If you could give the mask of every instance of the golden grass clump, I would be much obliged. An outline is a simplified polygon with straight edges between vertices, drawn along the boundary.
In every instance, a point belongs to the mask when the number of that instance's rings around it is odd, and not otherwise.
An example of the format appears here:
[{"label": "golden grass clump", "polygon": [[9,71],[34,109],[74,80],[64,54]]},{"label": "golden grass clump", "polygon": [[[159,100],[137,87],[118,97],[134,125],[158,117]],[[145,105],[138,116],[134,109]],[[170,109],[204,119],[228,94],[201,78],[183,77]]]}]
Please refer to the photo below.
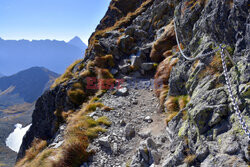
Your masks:
[{"label": "golden grass clump", "polygon": [[[166,91],[166,90],[168,83],[168,82],[172,68],[176,65],[179,59],[178,58],[174,58],[171,56],[166,58],[165,59],[165,60],[160,63],[157,68],[157,71],[154,77],[156,82],[154,83],[155,88],[155,92],[158,98],[159,97],[160,97],[162,91]],[[161,84],[163,85],[158,85]]]},{"label": "golden grass clump", "polygon": [[31,148],[26,151],[26,154],[25,154],[28,160],[31,160],[35,158],[37,154],[47,146],[47,141],[46,141],[39,139],[35,138],[32,143],[32,144]]},{"label": "golden grass clump", "polygon": [[70,166],[75,167],[80,166],[82,163],[87,161],[89,156],[93,154],[91,152],[87,152],[86,150],[88,146],[87,137],[85,136],[86,137],[81,137],[81,140],[80,140],[75,137],[70,138],[72,139],[67,139],[66,143],[64,145],[62,150],[61,151],[61,155],[55,163],[54,161],[53,167],[66,167]]},{"label": "golden grass clump", "polygon": [[160,62],[164,57],[165,56],[171,56],[172,54],[171,50],[176,44],[175,34],[174,29],[174,25],[172,20],[166,27],[164,32],[160,38],[153,44],[152,50],[150,54],[150,57],[152,61],[156,62]]},{"label": "golden grass clump", "polygon": [[[80,60],[77,60],[68,67],[64,73],[65,74],[63,74],[58,78],[55,80],[51,87],[52,88],[53,88],[60,84],[65,82],[66,81],[70,80],[71,79],[76,75],[74,73],[73,75],[72,69],[73,71],[74,67],[82,61],[82,59],[78,59]],[[79,67],[82,66],[81,64]]]},{"label": "golden grass clump", "polygon": [[97,137],[98,137],[98,133],[105,133],[107,130],[99,126],[91,128],[89,128],[86,133],[89,139],[91,139],[91,140]]},{"label": "golden grass clump", "polygon": [[109,54],[110,55],[106,55],[101,57],[96,56],[95,58],[95,62],[94,60],[96,66],[100,68],[110,67],[114,67],[115,66],[113,58],[113,55]]},{"label": "golden grass clump", "polygon": [[207,0],[189,0],[191,1],[187,1],[184,3],[184,7],[182,9],[182,14],[184,14],[186,10],[186,9],[190,9],[193,10],[196,6],[197,5],[203,6],[207,4]]},{"label": "golden grass clump", "polygon": [[82,109],[80,110],[83,112],[87,112],[87,113],[95,111],[97,108],[97,107],[101,108],[104,107],[104,104],[100,103],[101,102],[98,102],[94,103],[90,103],[87,105]]},{"label": "golden grass clump", "polygon": [[64,120],[67,120],[68,117],[75,112],[74,110],[70,110],[66,112],[64,111],[62,112],[62,116]]},{"label": "golden grass clump", "polygon": [[35,158],[29,161],[24,162],[23,160],[20,161],[14,166],[19,167],[39,167],[37,166],[42,167],[53,166],[53,162],[50,160],[47,159],[51,157],[52,155],[53,157],[54,151],[56,149],[45,149],[39,153]]},{"label": "golden grass clump", "polygon": [[99,117],[96,121],[98,124],[102,124],[108,126],[110,126],[112,124],[108,119],[106,116],[101,116],[103,117]]},{"label": "golden grass clump", "polygon": [[26,149],[25,155],[22,159],[18,161],[16,165],[17,167],[20,166],[20,167],[24,165],[25,163],[30,161],[36,158],[36,157],[47,145],[47,141],[36,138],[35,137],[31,145],[31,146],[27,151]]},{"label": "golden grass clump", "polygon": [[102,110],[105,111],[109,111],[113,110],[113,108],[106,106],[102,107]]},{"label": "golden grass clump", "polygon": [[205,68],[206,69],[201,70],[199,74],[198,73],[198,78],[201,79],[209,75],[216,75],[216,76],[220,75],[223,71],[222,61],[220,57],[220,53],[218,51],[214,57],[213,57],[211,61]]},{"label": "golden grass clump", "polygon": [[[170,121],[178,114],[180,110],[184,109],[189,101],[190,101],[190,97],[188,96],[170,96],[165,103],[165,106],[167,110],[166,117],[166,123],[167,125],[169,121]],[[187,112],[188,111],[184,110],[182,112],[182,119],[185,120],[187,119]]]},{"label": "golden grass clump", "polygon": [[164,103],[169,91],[169,86],[168,85],[164,85],[161,90],[160,93],[159,100],[160,98],[160,105],[162,106]]},{"label": "golden grass clump", "polygon": [[180,110],[184,109],[189,101],[190,101],[190,98],[187,94],[187,96],[180,96],[178,99],[178,103]]},{"label": "golden grass clump", "polygon": [[112,74],[110,73],[108,69],[106,69],[96,68],[97,74],[97,79],[113,79],[114,78]]},{"label": "golden grass clump", "polygon": [[184,163],[189,164],[193,162],[195,160],[196,156],[197,155],[192,155],[190,154],[186,156],[184,160]]},{"label": "golden grass clump", "polygon": [[95,96],[91,98],[90,103],[93,103],[99,101],[100,99],[101,98]]},{"label": "golden grass clump", "polygon": [[169,111],[166,115],[166,119],[165,120],[167,126],[168,124],[178,113],[178,111]]},{"label": "golden grass clump", "polygon": [[84,102],[86,95],[85,97],[85,93],[82,89],[76,88],[78,89],[72,89],[68,91],[67,90],[67,94],[69,98],[74,104],[80,105]]},{"label": "golden grass clump", "polygon": [[[58,167],[65,166],[78,166],[87,161],[89,156],[90,156],[94,153],[92,151],[88,152],[87,149],[90,141],[97,137],[99,133],[103,133],[107,131],[107,130],[101,127],[100,125],[105,125],[109,126],[111,123],[109,122],[107,117],[100,117],[97,121],[92,118],[86,115],[90,112],[95,111],[97,107],[101,107],[105,106],[101,103],[95,102],[91,102],[85,106],[80,110],[67,119],[68,125],[66,129],[65,142],[62,147],[60,155],[61,154],[58,159],[55,163],[54,166]],[[98,98],[92,98],[91,101],[94,101],[99,100]]]}]

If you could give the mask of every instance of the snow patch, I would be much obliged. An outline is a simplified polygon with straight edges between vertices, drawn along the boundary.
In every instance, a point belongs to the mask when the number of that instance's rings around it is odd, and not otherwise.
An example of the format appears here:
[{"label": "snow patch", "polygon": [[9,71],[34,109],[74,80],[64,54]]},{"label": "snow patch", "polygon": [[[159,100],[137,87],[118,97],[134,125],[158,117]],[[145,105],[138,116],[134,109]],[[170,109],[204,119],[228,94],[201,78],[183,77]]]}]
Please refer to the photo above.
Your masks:
[{"label": "snow patch", "polygon": [[23,128],[22,129],[22,124],[16,124],[15,127],[16,127],[14,131],[11,133],[10,134],[6,140],[6,146],[10,148],[12,150],[16,152],[18,152],[22,143],[23,138],[26,133],[29,129],[31,125],[31,124]]}]

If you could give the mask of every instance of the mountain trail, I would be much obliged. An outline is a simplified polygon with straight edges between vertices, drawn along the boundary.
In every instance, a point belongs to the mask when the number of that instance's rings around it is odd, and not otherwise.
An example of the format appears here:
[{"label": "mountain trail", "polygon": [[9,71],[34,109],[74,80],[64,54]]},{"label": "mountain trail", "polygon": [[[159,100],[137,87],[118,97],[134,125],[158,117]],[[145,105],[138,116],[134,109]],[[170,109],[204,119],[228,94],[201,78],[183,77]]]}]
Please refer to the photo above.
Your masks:
[{"label": "mountain trail", "polygon": [[90,114],[93,118],[97,118],[101,116],[107,116],[112,123],[112,125],[108,128],[108,132],[102,135],[93,142],[88,148],[95,150],[96,152],[92,159],[93,161],[90,166],[123,166],[132,161],[132,157],[136,152],[141,143],[145,141],[147,138],[151,138],[154,140],[160,140],[163,136],[165,129],[165,118],[164,114],[159,112],[159,105],[158,100],[155,95],[152,89],[147,88],[138,90],[134,89],[129,89],[127,95],[121,96],[113,95],[110,91],[102,97],[101,100],[102,103],[114,109],[108,112],[104,112],[100,110],[95,111],[94,113]]}]

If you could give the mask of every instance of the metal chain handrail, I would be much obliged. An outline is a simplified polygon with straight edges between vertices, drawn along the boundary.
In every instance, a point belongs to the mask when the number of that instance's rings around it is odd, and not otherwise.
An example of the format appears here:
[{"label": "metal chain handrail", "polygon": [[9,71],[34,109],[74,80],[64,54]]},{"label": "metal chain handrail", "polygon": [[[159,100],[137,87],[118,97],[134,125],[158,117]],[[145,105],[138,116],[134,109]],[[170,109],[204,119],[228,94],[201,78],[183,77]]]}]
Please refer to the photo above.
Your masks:
[{"label": "metal chain handrail", "polygon": [[218,49],[216,49],[212,51],[205,54],[200,55],[193,58],[187,57],[183,52],[180,45],[178,38],[175,21],[175,17],[174,19],[174,27],[176,39],[177,44],[181,54],[184,58],[190,61],[194,61],[195,60],[200,59],[209,55],[211,55],[216,52],[220,50],[221,54],[221,56],[223,68],[225,78],[229,95],[233,104],[233,107],[235,111],[238,118],[240,125],[241,123],[242,129],[243,129],[245,134],[247,135],[249,140],[250,140],[250,133],[247,125],[243,118],[239,109],[238,104],[234,96],[233,95],[232,91],[232,87],[229,76],[227,72],[227,69],[225,61],[225,56],[224,51],[225,47],[222,47],[222,45],[219,46]]},{"label": "metal chain handrail", "polygon": [[225,60],[224,47],[223,49],[221,45],[220,44],[221,52],[221,56],[223,68],[223,71],[225,78],[229,95],[233,104],[233,107],[235,111],[239,121],[242,127],[242,128],[247,136],[248,136],[249,141],[250,139],[250,133],[247,125],[246,124],[245,120],[244,120],[242,115],[235,97],[233,95],[232,90],[232,86],[230,80],[229,75],[227,71],[227,68]]},{"label": "metal chain handrail", "polygon": [[200,55],[193,58],[189,57],[188,57],[184,54],[182,50],[179,42],[176,28],[175,19],[174,20],[174,27],[176,38],[177,44],[181,54],[184,58],[190,61],[194,61],[198,59],[200,59],[207,56],[212,54],[220,50],[220,48],[218,48],[207,53],[203,54]]}]

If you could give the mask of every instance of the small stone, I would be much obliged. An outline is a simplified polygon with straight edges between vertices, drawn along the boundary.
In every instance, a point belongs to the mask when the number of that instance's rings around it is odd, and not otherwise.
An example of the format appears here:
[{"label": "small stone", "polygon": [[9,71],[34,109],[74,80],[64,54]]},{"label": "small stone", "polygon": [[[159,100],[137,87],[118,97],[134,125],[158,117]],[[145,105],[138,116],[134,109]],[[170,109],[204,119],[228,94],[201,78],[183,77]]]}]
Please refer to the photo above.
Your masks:
[{"label": "small stone", "polygon": [[152,123],[153,121],[151,117],[149,116],[148,116],[144,118],[144,122],[145,121],[149,123]]},{"label": "small stone", "polygon": [[141,138],[145,139],[151,136],[151,132],[141,132],[143,133],[138,133],[138,134]]},{"label": "small stone", "polygon": [[196,156],[197,158],[200,162],[204,161],[204,159],[208,156],[209,152],[208,146],[203,144],[204,145],[200,145],[197,150],[196,152]]},{"label": "small stone", "polygon": [[119,66],[119,70],[120,69],[122,73],[126,74],[130,72],[131,70],[130,65],[129,64],[125,64],[127,65]]},{"label": "small stone", "polygon": [[121,87],[123,88],[118,89],[116,93],[116,95],[120,96],[124,96],[127,95],[128,91],[129,90],[125,87]]},{"label": "small stone", "polygon": [[96,117],[96,112],[93,112],[88,115],[93,118],[95,115]]},{"label": "small stone", "polygon": [[154,162],[155,165],[158,165],[160,162],[161,158],[161,154],[158,152],[154,150],[151,151],[151,152]]},{"label": "small stone", "polygon": [[118,152],[118,145],[119,144],[115,143],[113,145],[113,150],[114,154],[117,154]]},{"label": "small stone", "polygon": [[141,66],[141,58],[138,56],[131,56],[131,65],[138,68],[139,67]]},{"label": "small stone", "polygon": [[98,140],[98,143],[102,146],[108,148],[110,148],[109,137],[110,136],[105,136],[107,137],[103,137]]},{"label": "small stone", "polygon": [[141,68],[146,71],[149,71],[153,69],[154,67],[154,63],[143,63],[142,65],[141,63]]},{"label": "small stone", "polygon": [[155,142],[150,138],[149,137],[146,141],[147,147],[152,150],[157,150],[157,147]]},{"label": "small stone", "polygon": [[139,148],[139,150],[140,156],[145,160],[143,161],[148,161],[149,160],[148,151],[146,147],[143,147],[142,144]]},{"label": "small stone", "polygon": [[134,136],[135,138],[135,129],[133,125],[131,124],[127,124],[124,131],[125,133],[126,140],[127,138],[128,140],[133,138]]},{"label": "small stone", "polygon": [[61,146],[64,142],[65,141],[59,141],[58,143],[54,143],[50,145],[50,149],[51,148],[55,149]]},{"label": "small stone", "polygon": [[112,70],[111,68],[111,74],[116,75],[118,72],[118,70],[113,68]]},{"label": "small stone", "polygon": [[122,120],[120,120],[120,125],[122,126],[126,126],[126,123],[124,119]]},{"label": "small stone", "polygon": [[128,35],[132,36],[135,30],[135,28],[131,26],[130,25],[127,29],[126,27],[125,34]]},{"label": "small stone", "polygon": [[137,105],[138,104],[138,100],[134,100],[133,99],[132,104]]},{"label": "small stone", "polygon": [[167,141],[167,137],[165,136],[161,136],[160,139],[161,142],[164,143]]},{"label": "small stone", "polygon": [[223,152],[230,155],[236,154],[239,150],[240,148],[239,144],[235,141],[229,144],[224,146],[224,151]]}]

